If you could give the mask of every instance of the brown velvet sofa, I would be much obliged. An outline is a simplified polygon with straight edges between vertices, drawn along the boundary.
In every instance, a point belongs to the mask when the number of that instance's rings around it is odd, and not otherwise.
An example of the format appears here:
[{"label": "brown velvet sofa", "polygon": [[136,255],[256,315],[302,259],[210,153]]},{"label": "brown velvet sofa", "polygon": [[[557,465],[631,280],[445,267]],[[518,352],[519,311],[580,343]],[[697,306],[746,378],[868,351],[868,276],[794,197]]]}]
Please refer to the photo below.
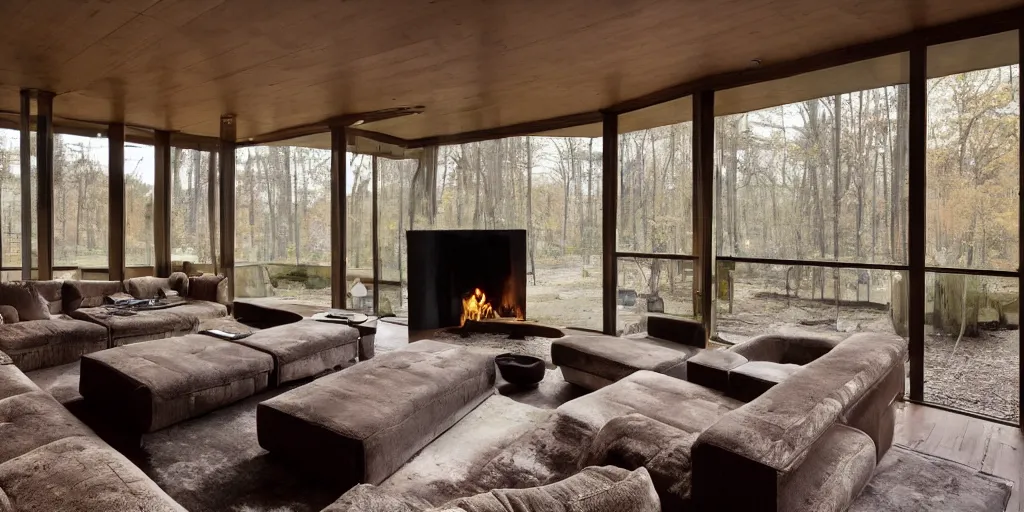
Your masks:
[{"label": "brown velvet sofa", "polygon": [[[852,336],[806,364],[750,402],[730,398],[722,392],[653,371],[639,370],[598,390],[563,404],[544,420],[493,445],[478,449],[478,459],[464,462],[467,469],[460,478],[437,474],[409,486],[410,474],[395,475],[398,481],[385,480],[379,487],[364,485],[352,489],[327,510],[374,512],[393,508],[373,508],[394,498],[413,511],[454,504],[461,498],[513,486],[542,496],[544,486],[568,479],[589,467],[615,466],[631,471],[646,469],[664,511],[715,511],[719,510],[772,511],[845,511],[869,480],[878,461],[892,445],[895,400],[902,395],[907,342],[895,335],[864,333]],[[613,507],[592,510],[627,510]]]},{"label": "brown velvet sofa", "polygon": [[[182,335],[197,331],[202,321],[228,316],[227,306],[217,301],[223,277],[205,276],[201,278],[187,278],[183,273],[176,273],[168,278],[141,277],[121,281],[92,281],[60,280],[6,283],[0,289],[0,304],[16,304],[5,308],[4,323],[0,327],[0,349],[9,355],[16,365],[25,372],[78,361],[82,355],[129,343]],[[155,298],[161,288],[173,290],[189,300],[183,304],[165,309],[139,312],[131,316],[113,315],[102,306],[106,296],[128,292],[137,298]],[[45,303],[46,315],[21,315],[36,306],[2,296],[20,285],[28,287]]]},{"label": "brown velvet sofa", "polygon": [[181,512],[185,510],[165,493],[141,470],[99,438],[51,396],[40,389],[13,364],[0,352],[0,440],[0,511],[50,511],[103,512],[137,510],[151,512]]}]

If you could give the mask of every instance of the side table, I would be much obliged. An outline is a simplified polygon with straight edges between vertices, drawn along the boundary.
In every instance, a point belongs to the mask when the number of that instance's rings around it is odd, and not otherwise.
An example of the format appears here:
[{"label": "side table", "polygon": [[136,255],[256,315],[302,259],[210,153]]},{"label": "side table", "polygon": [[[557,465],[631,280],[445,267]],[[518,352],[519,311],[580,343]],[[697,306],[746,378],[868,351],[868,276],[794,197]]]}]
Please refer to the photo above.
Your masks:
[{"label": "side table", "polygon": [[356,329],[359,333],[360,337],[358,349],[358,356],[360,361],[373,358],[375,353],[374,345],[377,328],[378,317],[367,315],[367,320],[360,323],[350,323],[343,319],[331,318],[327,316],[330,312],[320,312],[311,316],[313,320],[330,323],[336,323],[350,326]]}]

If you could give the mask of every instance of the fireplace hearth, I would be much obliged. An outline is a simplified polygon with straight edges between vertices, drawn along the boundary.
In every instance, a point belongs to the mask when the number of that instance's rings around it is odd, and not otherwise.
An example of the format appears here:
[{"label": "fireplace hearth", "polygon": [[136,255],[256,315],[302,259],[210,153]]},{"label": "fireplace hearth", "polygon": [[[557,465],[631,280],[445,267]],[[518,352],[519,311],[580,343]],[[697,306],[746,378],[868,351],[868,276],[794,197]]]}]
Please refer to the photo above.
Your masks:
[{"label": "fireplace hearth", "polygon": [[411,230],[407,232],[408,254],[409,332],[461,326],[468,322],[524,320],[526,311],[526,230]]}]

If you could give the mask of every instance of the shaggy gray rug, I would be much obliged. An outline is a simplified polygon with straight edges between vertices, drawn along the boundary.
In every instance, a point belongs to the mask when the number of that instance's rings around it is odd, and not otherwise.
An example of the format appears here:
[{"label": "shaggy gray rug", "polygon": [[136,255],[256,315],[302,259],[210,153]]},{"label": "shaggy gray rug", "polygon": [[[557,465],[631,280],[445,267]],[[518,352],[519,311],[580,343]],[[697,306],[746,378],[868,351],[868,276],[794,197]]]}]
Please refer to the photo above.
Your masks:
[{"label": "shaggy gray rug", "polygon": [[904,512],[953,511],[1000,512],[1004,511],[1010,496],[1012,484],[1002,479],[951,461],[923,454],[898,445],[892,447],[875,470],[874,476],[848,511],[853,512],[868,512],[881,511]]}]

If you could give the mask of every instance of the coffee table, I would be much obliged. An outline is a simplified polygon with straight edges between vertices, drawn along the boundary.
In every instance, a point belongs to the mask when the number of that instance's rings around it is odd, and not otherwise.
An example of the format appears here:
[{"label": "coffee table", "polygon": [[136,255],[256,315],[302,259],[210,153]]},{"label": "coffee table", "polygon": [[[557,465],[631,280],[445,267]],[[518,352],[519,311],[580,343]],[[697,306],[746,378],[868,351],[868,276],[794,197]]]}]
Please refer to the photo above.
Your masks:
[{"label": "coffee table", "polygon": [[359,350],[359,360],[364,360],[373,358],[375,353],[374,344],[377,327],[378,317],[370,315],[366,315],[368,320],[360,323],[349,323],[347,320],[329,317],[330,311],[313,314],[311,318],[316,321],[330,323],[336,323],[350,326],[356,329],[360,333]]}]

